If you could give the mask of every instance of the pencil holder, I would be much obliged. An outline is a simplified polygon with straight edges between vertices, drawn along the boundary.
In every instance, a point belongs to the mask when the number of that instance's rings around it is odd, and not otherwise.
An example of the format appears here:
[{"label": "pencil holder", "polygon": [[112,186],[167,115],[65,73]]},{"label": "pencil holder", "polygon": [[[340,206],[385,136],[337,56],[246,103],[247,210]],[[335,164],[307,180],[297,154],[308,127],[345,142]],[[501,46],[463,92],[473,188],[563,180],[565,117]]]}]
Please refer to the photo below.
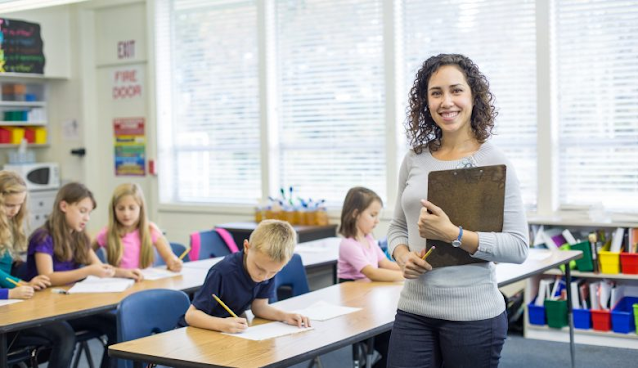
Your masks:
[{"label": "pencil holder", "polygon": [[611,314],[609,310],[591,310],[592,321],[593,329],[597,331],[611,331]]},{"label": "pencil holder", "polygon": [[619,262],[620,253],[601,250],[599,253],[600,264],[601,268],[601,273],[614,274],[620,274],[620,260]]},{"label": "pencil holder", "polygon": [[638,274],[638,253],[633,253],[622,252],[620,255],[621,270],[623,274]]},{"label": "pencil holder", "polygon": [[547,326],[554,328],[561,328],[568,325],[567,310],[567,300],[545,300],[544,303],[545,308],[547,317]]},{"label": "pencil holder", "polygon": [[574,325],[575,329],[584,329],[586,330],[591,328],[591,312],[587,309],[573,309]]},{"label": "pencil holder", "polygon": [[638,303],[638,297],[623,297],[613,309],[611,313],[611,318],[612,330],[617,333],[628,333],[636,330],[634,311],[634,304]]},{"label": "pencil holder", "polygon": [[583,254],[582,258],[575,260],[576,264],[576,268],[580,271],[586,272],[590,272],[594,270],[591,251],[591,246],[588,241],[570,245],[571,250],[580,250]]},{"label": "pencil holder", "polygon": [[535,325],[546,325],[545,314],[545,306],[538,306],[534,304],[534,300],[532,302],[528,304],[528,311],[529,323]]}]

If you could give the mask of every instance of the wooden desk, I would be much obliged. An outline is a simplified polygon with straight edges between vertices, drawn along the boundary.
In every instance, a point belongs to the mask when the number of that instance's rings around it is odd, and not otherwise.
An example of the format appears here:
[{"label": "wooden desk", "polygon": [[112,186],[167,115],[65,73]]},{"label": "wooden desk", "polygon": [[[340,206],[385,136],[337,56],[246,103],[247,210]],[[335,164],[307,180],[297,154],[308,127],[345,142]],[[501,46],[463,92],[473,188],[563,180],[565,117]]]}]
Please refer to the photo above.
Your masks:
[{"label": "wooden desk", "polygon": [[[313,226],[297,225],[293,226],[298,235],[297,243],[301,243],[336,236],[336,229],[337,225],[331,224],[332,225],[320,226]],[[244,239],[249,239],[250,235],[257,225],[255,222],[236,222],[232,223],[219,224],[218,227],[226,229],[233,237],[238,247],[242,248]]]},{"label": "wooden desk", "polygon": [[311,272],[315,271],[322,272],[323,269],[329,269],[332,277],[332,284],[337,284],[337,265],[339,254],[339,246],[342,238],[334,237],[330,237],[326,238],[298,244],[295,248],[295,253],[297,253],[301,256],[303,264],[307,271]]},{"label": "wooden desk", "polygon": [[[250,341],[212,331],[189,327],[171,331],[132,341],[116,344],[109,347],[109,353],[112,357],[172,366],[193,367],[282,367],[289,366],[355,343],[391,329],[402,284],[394,283],[343,283],[276,303],[279,308],[289,311],[299,309],[321,300],[336,304],[364,308],[358,312],[326,321],[312,321],[315,330],[263,341]],[[504,286],[582,257],[580,251],[559,252],[540,260],[540,255],[543,251],[531,250],[529,259],[522,265],[500,264],[496,266],[497,280],[499,286]]]}]

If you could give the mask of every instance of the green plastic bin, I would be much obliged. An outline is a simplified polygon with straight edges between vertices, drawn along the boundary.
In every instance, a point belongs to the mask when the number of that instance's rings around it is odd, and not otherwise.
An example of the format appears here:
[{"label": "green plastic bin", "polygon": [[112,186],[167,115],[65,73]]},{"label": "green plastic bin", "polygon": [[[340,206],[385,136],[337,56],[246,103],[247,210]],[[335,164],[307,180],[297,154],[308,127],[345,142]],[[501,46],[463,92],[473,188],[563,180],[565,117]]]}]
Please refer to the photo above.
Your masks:
[{"label": "green plastic bin", "polygon": [[586,272],[590,272],[594,270],[591,251],[591,247],[589,241],[585,241],[579,243],[570,245],[571,250],[579,250],[583,252],[583,257],[579,259],[575,260],[576,264],[576,268],[580,271]]},{"label": "green plastic bin", "polygon": [[545,300],[544,305],[546,313],[547,323],[548,326],[554,328],[560,328],[564,327],[568,325],[568,315],[567,300]]}]

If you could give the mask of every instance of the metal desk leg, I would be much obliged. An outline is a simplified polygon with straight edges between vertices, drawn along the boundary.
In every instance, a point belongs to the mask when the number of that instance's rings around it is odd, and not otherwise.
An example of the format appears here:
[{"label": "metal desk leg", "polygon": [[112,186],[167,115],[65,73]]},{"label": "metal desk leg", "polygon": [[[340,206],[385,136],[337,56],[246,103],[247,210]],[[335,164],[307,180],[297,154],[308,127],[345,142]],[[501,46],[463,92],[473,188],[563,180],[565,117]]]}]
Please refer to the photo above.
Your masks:
[{"label": "metal desk leg", "polygon": [[564,265],[565,269],[566,288],[567,294],[567,300],[569,331],[570,348],[571,366],[573,368],[575,368],[575,354],[574,333],[573,310],[572,304],[571,285],[571,274],[569,262]]},{"label": "metal desk leg", "polygon": [[0,333],[0,367],[7,367],[8,365],[8,358],[7,360],[8,353],[7,338],[7,334],[5,333]]}]

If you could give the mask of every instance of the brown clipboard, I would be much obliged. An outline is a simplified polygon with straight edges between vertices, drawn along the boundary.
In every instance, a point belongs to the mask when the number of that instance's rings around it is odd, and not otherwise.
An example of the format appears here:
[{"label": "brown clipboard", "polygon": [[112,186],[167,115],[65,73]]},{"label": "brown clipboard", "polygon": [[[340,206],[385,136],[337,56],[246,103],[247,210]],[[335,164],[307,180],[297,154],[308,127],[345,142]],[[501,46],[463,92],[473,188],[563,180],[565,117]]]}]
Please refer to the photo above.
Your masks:
[{"label": "brown clipboard", "polygon": [[[506,173],[506,165],[487,166],[430,172],[428,178],[428,201],[441,208],[454,224],[468,230],[486,232],[501,232],[503,225]],[[437,248],[428,256],[427,261],[435,268],[487,262],[473,257],[463,249],[454,247],[448,242],[437,240],[427,240],[426,245],[428,251],[433,245]]]}]

